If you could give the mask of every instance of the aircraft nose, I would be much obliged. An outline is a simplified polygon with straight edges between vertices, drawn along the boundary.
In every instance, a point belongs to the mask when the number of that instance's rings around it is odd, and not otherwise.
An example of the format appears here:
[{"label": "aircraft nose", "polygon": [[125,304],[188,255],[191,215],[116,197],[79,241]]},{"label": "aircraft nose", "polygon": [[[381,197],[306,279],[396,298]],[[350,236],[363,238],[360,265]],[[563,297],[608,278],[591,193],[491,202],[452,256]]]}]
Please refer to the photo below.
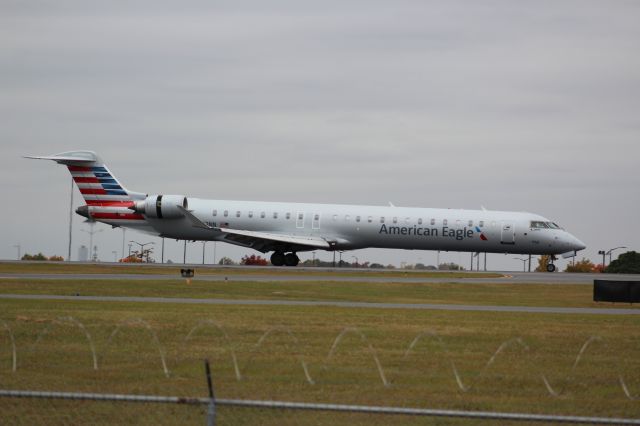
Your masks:
[{"label": "aircraft nose", "polygon": [[586,248],[586,245],[580,240],[574,236],[570,234],[569,233],[570,240],[570,244],[572,248],[572,250],[578,251],[582,250]]}]

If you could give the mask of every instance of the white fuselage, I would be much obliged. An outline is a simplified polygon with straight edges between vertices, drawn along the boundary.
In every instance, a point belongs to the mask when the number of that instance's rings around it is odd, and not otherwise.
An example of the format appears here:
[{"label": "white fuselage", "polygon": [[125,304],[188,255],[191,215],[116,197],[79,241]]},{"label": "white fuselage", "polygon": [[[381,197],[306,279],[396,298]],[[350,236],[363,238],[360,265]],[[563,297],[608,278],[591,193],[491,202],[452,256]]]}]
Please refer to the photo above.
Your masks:
[{"label": "white fuselage", "polygon": [[532,228],[531,223],[536,221],[550,223],[546,218],[531,213],[499,211],[422,208],[326,204],[315,204],[189,199],[189,210],[200,220],[214,229],[195,228],[186,218],[170,219],[160,219],[146,218],[147,222],[159,235],[170,238],[196,240],[225,240],[225,233],[215,229],[223,228],[322,238],[332,243],[332,248],[339,250],[350,250],[370,247],[427,250],[531,254],[558,254],[584,249],[584,244],[563,229]]}]

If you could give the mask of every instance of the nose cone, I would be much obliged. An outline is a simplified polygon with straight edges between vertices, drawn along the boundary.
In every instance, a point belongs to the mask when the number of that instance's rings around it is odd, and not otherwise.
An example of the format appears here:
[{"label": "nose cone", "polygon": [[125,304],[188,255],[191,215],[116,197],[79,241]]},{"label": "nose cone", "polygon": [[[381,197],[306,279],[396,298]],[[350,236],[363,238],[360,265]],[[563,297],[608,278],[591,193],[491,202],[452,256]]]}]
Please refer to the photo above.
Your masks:
[{"label": "nose cone", "polygon": [[570,234],[569,235],[569,239],[571,247],[571,250],[579,251],[585,249],[586,245],[580,240],[574,236]]}]

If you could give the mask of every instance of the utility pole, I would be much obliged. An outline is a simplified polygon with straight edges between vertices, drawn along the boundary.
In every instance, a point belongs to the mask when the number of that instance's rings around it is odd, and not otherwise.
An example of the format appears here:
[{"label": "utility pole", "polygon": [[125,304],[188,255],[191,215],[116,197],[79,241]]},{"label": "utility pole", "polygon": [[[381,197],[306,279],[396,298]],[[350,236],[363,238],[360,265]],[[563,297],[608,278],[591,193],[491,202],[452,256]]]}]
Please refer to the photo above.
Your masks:
[{"label": "utility pole", "polygon": [[73,202],[74,186],[73,188],[74,180],[72,176],[71,178],[71,184],[70,199],[69,222],[69,232],[68,253],[68,257],[67,261],[71,261],[72,239],[73,207]]}]

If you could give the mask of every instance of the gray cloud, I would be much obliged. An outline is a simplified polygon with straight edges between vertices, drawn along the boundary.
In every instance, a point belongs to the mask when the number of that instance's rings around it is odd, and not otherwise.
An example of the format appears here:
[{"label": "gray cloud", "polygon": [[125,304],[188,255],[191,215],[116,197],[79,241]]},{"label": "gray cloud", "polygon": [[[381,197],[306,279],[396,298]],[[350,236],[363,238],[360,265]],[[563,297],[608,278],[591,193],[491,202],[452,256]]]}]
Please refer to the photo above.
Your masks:
[{"label": "gray cloud", "polygon": [[[155,2],[141,1],[94,4],[78,1],[44,2],[5,1],[0,7],[0,132],[4,152],[0,160],[0,188],[5,204],[0,257],[12,257],[18,241],[31,251],[66,253],[66,217],[69,180],[63,168],[19,159],[22,154],[47,154],[72,149],[97,150],[127,187],[147,192],[179,193],[216,198],[385,204],[389,199],[400,205],[531,210],[558,220],[590,245],[586,253],[595,260],[597,249],[618,245],[636,246],[640,232],[633,225],[639,202],[637,169],[640,97],[639,4],[633,1],[473,2],[244,2]],[[371,260],[436,261],[430,253],[366,251]],[[100,235],[105,261],[111,250],[120,250],[119,230]],[[518,268],[519,262],[496,256],[494,266]],[[77,243],[86,235],[77,232]]]}]

